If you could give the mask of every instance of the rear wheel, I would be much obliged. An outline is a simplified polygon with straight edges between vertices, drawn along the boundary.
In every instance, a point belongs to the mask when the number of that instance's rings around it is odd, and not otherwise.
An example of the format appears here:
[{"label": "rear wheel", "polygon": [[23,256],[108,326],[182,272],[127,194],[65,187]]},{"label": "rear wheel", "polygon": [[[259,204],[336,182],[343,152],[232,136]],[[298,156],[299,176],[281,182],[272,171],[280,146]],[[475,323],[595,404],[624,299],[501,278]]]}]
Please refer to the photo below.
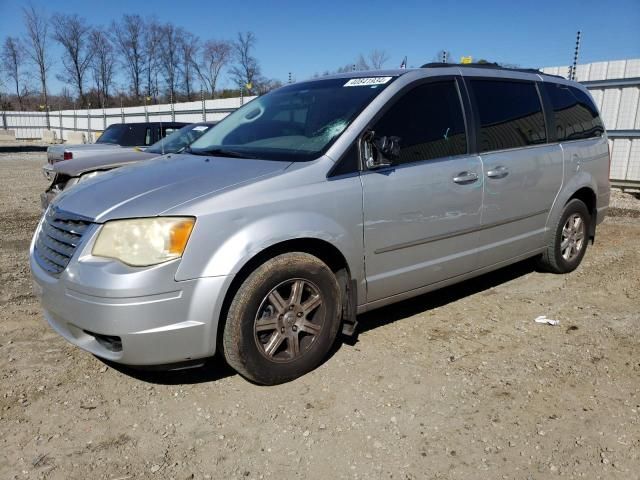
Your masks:
[{"label": "rear wheel", "polygon": [[254,382],[268,385],[281,383],[294,379],[315,368],[324,358],[335,340],[340,321],[341,292],[335,276],[329,267],[316,257],[305,253],[296,252],[280,255],[269,260],[256,269],[243,283],[236,293],[229,309],[223,336],[223,347],[226,360],[238,372]]},{"label": "rear wheel", "polygon": [[538,262],[543,269],[556,273],[567,273],[576,269],[584,256],[588,245],[591,216],[584,202],[578,199],[572,199],[566,205],[556,225],[545,251]]}]

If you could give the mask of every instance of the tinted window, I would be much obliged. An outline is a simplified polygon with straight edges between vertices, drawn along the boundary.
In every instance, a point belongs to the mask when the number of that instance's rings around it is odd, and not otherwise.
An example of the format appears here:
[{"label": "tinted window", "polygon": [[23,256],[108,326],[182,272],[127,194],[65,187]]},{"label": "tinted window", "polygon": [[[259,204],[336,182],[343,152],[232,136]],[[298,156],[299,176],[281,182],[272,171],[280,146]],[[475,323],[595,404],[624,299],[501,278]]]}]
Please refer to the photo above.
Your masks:
[{"label": "tinted window", "polygon": [[464,118],[457,89],[454,81],[423,84],[407,93],[388,110],[373,128],[376,136],[400,136],[400,156],[397,164],[463,154],[467,152]]},{"label": "tinted window", "polygon": [[604,131],[603,125],[596,108],[589,96],[580,89],[563,85],[551,83],[545,83],[544,85],[551,101],[553,107],[557,140],[562,141],[573,140],[600,136]]},{"label": "tinted window", "polygon": [[118,144],[120,140],[122,133],[126,127],[124,124],[115,124],[109,126],[95,142],[101,144],[105,143],[112,144]]},{"label": "tinted window", "polygon": [[544,118],[537,90],[533,82],[519,82],[499,80],[471,80],[480,119],[479,146],[481,152],[522,147],[546,142],[546,136]]}]

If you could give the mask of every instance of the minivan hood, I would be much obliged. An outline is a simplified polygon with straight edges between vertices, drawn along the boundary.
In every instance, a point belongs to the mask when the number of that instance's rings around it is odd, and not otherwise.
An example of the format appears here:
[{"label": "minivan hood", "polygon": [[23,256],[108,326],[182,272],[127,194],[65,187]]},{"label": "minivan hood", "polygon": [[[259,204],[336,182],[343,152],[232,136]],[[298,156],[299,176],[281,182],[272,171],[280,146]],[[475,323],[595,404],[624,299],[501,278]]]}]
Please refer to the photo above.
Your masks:
[{"label": "minivan hood", "polygon": [[160,155],[149,153],[130,147],[128,148],[107,149],[96,154],[75,159],[61,161],[54,164],[52,171],[73,177],[75,177],[87,172],[97,170],[106,170],[122,166],[133,162],[150,159]]},{"label": "minivan hood", "polygon": [[278,161],[199,156],[187,154],[172,154],[116,169],[80,183],[70,188],[57,197],[53,204],[62,210],[81,215],[99,222],[120,218],[142,217],[159,215],[176,206],[202,196],[209,195],[254,179],[279,172],[287,168],[292,163]]}]

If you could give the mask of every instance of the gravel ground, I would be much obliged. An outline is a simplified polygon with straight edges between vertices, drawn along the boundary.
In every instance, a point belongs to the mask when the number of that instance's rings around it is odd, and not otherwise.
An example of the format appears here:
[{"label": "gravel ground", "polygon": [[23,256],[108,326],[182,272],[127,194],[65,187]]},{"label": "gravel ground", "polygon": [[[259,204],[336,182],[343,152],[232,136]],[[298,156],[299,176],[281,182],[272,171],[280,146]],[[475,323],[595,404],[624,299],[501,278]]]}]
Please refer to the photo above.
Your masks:
[{"label": "gravel ground", "polygon": [[[503,478],[528,479],[567,478],[638,479],[640,470],[640,247],[640,220],[625,213],[640,210],[640,202],[631,196],[613,195],[626,217],[606,219],[578,271],[565,276],[537,273],[528,262],[362,316],[357,343],[339,342],[329,359],[315,371],[291,383],[271,388],[252,385],[215,360],[202,369],[169,373],[145,373],[114,367],[66,343],[46,325],[31,290],[27,258],[29,240],[39,216],[38,194],[47,184],[38,171],[44,154],[0,155],[0,222],[0,479],[24,479],[245,478],[249,479],[314,478],[406,479]],[[536,324],[533,318],[544,314],[561,322],[558,327]]]}]

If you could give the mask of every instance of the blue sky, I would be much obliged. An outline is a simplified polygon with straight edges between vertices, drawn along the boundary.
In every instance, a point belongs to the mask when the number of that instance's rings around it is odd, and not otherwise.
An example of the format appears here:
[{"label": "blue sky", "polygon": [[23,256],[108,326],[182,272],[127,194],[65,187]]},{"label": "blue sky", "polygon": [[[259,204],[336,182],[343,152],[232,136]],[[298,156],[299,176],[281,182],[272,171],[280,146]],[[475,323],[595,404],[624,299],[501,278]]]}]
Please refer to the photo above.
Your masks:
[{"label": "blue sky", "polygon": [[[267,0],[226,1],[156,0],[147,1],[123,0],[96,1],[78,0],[32,0],[35,7],[50,15],[55,12],[76,13],[96,25],[106,25],[126,12],[154,16],[160,21],[170,21],[191,31],[202,39],[217,38],[234,38],[238,31],[253,30],[258,40],[255,52],[265,75],[285,81],[290,70],[297,81],[308,78],[316,72],[331,70],[354,61],[360,52],[365,53],[375,48],[385,50],[390,56],[389,67],[397,67],[406,54],[411,67],[433,60],[438,50],[450,50],[456,62],[463,55],[534,67],[569,64],[572,60],[576,30],[582,30],[581,62],[631,58],[640,58],[640,0],[600,1],[583,0],[491,1],[365,1],[325,0],[312,2]],[[17,0],[0,0],[0,37],[24,34],[21,9],[26,2]],[[51,74],[52,88],[56,92],[62,85]],[[52,43],[52,58],[59,58],[60,50]]]}]

